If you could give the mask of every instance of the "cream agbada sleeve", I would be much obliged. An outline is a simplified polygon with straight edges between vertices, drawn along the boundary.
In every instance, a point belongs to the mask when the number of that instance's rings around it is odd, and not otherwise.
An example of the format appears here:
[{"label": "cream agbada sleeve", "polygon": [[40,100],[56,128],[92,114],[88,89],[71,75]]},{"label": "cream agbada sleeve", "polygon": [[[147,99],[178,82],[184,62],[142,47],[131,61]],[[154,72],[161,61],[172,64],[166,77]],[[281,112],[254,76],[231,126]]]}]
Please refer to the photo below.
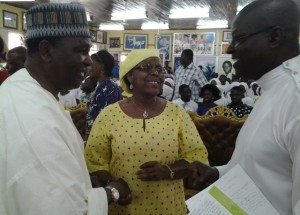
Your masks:
[{"label": "cream agbada sleeve", "polygon": [[83,155],[83,148],[82,139],[73,124],[70,115],[62,108],[51,94],[43,89],[34,81],[25,75],[25,77],[18,77],[23,73],[20,70],[14,79],[20,78],[20,80],[11,80],[0,87],[0,95],[0,194],[0,215],[56,215],[60,214],[69,215],[81,215],[85,214],[102,215],[107,214],[107,200],[106,193],[103,188],[96,189],[92,189],[90,180]]}]

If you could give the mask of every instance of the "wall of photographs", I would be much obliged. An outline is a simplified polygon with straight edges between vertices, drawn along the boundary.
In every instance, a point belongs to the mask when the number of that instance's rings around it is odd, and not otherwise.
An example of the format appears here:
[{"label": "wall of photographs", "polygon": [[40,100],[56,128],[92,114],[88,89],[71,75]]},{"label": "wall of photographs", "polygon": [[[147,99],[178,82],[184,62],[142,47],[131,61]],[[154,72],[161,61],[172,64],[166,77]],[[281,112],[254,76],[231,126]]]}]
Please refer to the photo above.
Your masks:
[{"label": "wall of photographs", "polygon": [[228,29],[213,29],[211,30],[160,30],[159,32],[156,30],[136,30],[114,31],[107,31],[107,49],[112,53],[118,53],[119,59],[121,61],[125,58],[130,51],[134,49],[152,48],[156,48],[160,50],[161,56],[164,56],[161,62],[168,61],[170,66],[175,70],[180,64],[179,60],[181,54],[184,49],[191,49],[194,53],[194,62],[196,66],[200,66],[205,74],[209,79],[217,74],[228,74],[228,72],[234,74],[234,70],[231,65],[230,72],[227,68],[226,73],[223,64],[232,65],[233,62],[230,55],[227,54],[227,49],[231,40],[231,31]]}]

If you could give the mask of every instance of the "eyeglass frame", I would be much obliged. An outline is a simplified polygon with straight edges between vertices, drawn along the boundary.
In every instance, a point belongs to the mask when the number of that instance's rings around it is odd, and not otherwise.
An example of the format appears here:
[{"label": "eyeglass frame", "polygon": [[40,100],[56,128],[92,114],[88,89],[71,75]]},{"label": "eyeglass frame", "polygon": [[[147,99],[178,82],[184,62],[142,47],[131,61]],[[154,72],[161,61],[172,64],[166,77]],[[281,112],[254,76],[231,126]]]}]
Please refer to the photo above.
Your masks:
[{"label": "eyeglass frame", "polygon": [[232,40],[230,43],[230,46],[234,47],[232,48],[237,48],[240,44],[244,42],[248,39],[251,38],[251,37],[256,35],[267,31],[275,27],[276,26],[271,26],[266,28],[265,28],[256,32],[240,36],[240,37],[233,39]]},{"label": "eyeglass frame", "polygon": [[[163,75],[164,73],[164,69],[162,65],[158,66],[157,65],[155,66],[151,66],[151,64],[147,63],[145,64],[143,64],[137,67],[134,67],[133,70],[138,70],[144,72],[149,73],[155,69],[155,70],[159,75]],[[160,71],[156,70],[159,68],[162,70]],[[145,68],[146,65],[149,68]]]}]

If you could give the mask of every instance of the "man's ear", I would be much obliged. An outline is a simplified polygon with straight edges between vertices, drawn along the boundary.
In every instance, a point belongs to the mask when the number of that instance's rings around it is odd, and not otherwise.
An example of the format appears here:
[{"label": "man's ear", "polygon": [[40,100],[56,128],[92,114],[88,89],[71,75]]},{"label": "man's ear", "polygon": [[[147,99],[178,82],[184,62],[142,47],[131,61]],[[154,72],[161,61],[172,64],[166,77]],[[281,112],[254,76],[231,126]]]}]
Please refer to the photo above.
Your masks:
[{"label": "man's ear", "polygon": [[39,43],[38,50],[39,48],[39,53],[42,60],[46,63],[50,63],[52,58],[53,45],[48,41],[47,40],[43,40]]},{"label": "man's ear", "polygon": [[278,47],[281,43],[283,39],[283,37],[284,37],[282,28],[279,26],[277,26],[275,27],[270,30],[269,37],[270,47],[273,48]]}]

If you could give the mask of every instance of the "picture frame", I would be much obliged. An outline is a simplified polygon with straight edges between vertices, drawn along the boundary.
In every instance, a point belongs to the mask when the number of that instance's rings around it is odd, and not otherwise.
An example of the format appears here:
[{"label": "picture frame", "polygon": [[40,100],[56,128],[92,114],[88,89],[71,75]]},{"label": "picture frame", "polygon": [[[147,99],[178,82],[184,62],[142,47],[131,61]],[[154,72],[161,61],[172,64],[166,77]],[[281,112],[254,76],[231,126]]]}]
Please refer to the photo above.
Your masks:
[{"label": "picture frame", "polygon": [[190,49],[193,50],[194,55],[214,55],[215,37],[215,32],[189,32],[187,33],[174,33],[173,46],[173,55],[181,55],[182,51],[186,49]]},{"label": "picture frame", "polygon": [[104,43],[104,32],[102,31],[97,31],[96,42],[99,43]]},{"label": "picture frame", "polygon": [[171,59],[171,54],[172,40],[171,42],[172,35],[170,34],[168,35],[157,35],[156,38],[156,49],[159,49],[160,53],[164,53],[165,59],[164,57],[164,61],[170,61]]},{"label": "picture frame", "polygon": [[97,31],[91,30],[90,31],[91,41],[93,42],[97,42]]},{"label": "picture frame", "polygon": [[3,10],[3,27],[15,29],[19,28],[18,27],[18,15],[19,14],[15,13],[9,11]]},{"label": "picture frame", "polygon": [[159,55],[161,62],[162,65],[165,65],[165,53],[164,52],[160,52]]},{"label": "picture frame", "polygon": [[231,42],[232,38],[232,32],[230,31],[224,31],[223,34],[223,41],[226,42]]},{"label": "picture frame", "polygon": [[229,48],[229,42],[221,42],[221,55],[228,55],[227,52],[228,46]]},{"label": "picture frame", "polygon": [[146,49],[148,45],[148,35],[146,34],[124,34],[124,50],[128,50],[128,51],[136,49]]},{"label": "picture frame", "polygon": [[112,37],[110,38],[109,39],[109,48],[120,48],[120,37]]},{"label": "picture frame", "polygon": [[[234,67],[233,68],[234,60],[230,57],[232,56],[220,56],[219,58],[218,56],[217,63],[217,68],[216,70],[219,75],[223,74],[227,76],[231,77],[236,74]],[[224,70],[224,66],[222,65],[227,64],[225,63],[231,64],[231,68],[230,71],[226,71]]]},{"label": "picture frame", "polygon": [[26,13],[24,12],[22,12],[22,30],[26,32],[27,30],[26,17]]}]

